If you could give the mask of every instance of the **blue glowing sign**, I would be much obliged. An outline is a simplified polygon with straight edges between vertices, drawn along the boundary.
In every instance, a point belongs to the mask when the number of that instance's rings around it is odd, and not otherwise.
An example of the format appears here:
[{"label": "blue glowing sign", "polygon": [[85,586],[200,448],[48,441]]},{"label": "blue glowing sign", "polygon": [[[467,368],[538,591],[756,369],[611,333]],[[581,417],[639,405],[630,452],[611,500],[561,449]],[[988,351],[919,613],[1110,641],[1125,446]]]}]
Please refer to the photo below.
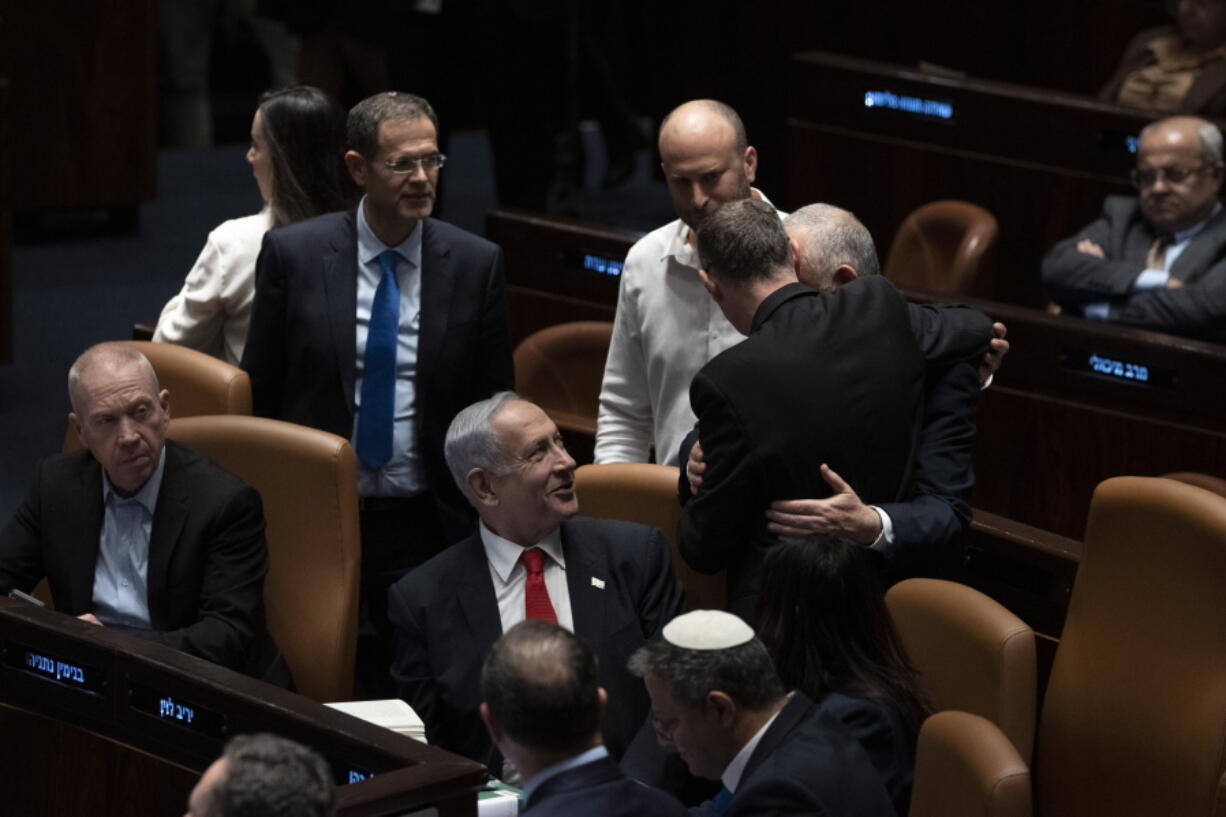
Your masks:
[{"label": "blue glowing sign", "polygon": [[347,783],[351,784],[363,781],[369,779],[373,776],[369,773],[354,769],[350,769],[348,772]]},{"label": "blue glowing sign", "polygon": [[178,703],[168,696],[159,700],[159,714],[164,719],[171,719],[190,724],[195,717],[195,711],[193,707]]},{"label": "blue glowing sign", "polygon": [[614,276],[619,276],[622,272],[624,265],[622,261],[606,258],[591,254],[585,254],[583,257],[583,268],[592,271],[603,274]]},{"label": "blue glowing sign", "polygon": [[167,691],[131,681],[128,688],[129,705],[133,710],[158,719],[163,722],[216,738],[224,738],[228,733],[225,717],[221,714],[186,700],[181,695],[170,695]]},{"label": "blue glowing sign", "polygon": [[945,101],[896,94],[892,92],[883,90],[879,91],[865,90],[863,104],[865,108],[877,108],[901,111],[926,117],[944,120],[952,120],[955,112],[952,103]]},{"label": "blue glowing sign", "polygon": [[1089,367],[1097,373],[1109,375],[1113,377],[1140,382],[1149,382],[1149,371],[1147,366],[1102,357],[1096,354],[1091,354],[1088,360]]},{"label": "blue glowing sign", "polygon": [[38,650],[10,642],[4,652],[4,665],[43,680],[53,682],[62,686],[95,694],[100,694],[107,684],[103,673],[92,667],[73,661],[68,661],[42,650]]},{"label": "blue glowing sign", "polygon": [[1076,349],[1064,349],[1061,355],[1061,362],[1064,368],[1133,386],[1168,389],[1175,387],[1179,380],[1179,373],[1173,369],[1144,363],[1113,358],[1099,354]]},{"label": "blue glowing sign", "polygon": [[1129,152],[1135,154],[1139,148],[1139,136],[1125,136],[1125,146]]}]

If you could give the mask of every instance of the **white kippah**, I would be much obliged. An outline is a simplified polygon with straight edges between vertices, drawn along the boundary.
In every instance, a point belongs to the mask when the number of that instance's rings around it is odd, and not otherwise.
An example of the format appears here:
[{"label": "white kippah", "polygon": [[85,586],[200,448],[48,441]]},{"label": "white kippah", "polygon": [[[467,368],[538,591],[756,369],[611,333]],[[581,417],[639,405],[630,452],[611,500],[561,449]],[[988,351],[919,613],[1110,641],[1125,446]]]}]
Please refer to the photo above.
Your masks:
[{"label": "white kippah", "polygon": [[720,650],[742,645],[752,640],[755,634],[752,628],[740,618],[733,614],[717,610],[695,610],[675,618],[662,629],[662,636],[668,642],[683,649],[702,650]]}]

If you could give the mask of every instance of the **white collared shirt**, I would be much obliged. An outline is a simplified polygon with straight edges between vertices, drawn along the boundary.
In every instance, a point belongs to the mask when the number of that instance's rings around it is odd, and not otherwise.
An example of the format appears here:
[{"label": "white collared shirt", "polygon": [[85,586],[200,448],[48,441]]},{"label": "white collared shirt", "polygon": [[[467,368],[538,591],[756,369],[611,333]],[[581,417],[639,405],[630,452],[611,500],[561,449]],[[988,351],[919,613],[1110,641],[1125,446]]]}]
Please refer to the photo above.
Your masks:
[{"label": "white collared shirt", "polygon": [[351,442],[356,448],[361,398],[365,348],[374,298],[382,273],[379,255],[389,248],[398,254],[397,279],[400,297],[392,457],[384,467],[376,471],[368,470],[358,461],[358,491],[360,496],[412,496],[425,490],[426,484],[417,435],[415,398],[421,303],[422,225],[420,220],[408,237],[396,247],[388,247],[376,236],[364,217],[365,196],[357,207],[357,249],[358,257],[356,333],[356,364],[354,390],[356,408]]},{"label": "white collared shirt", "polygon": [[780,707],[737,753],[721,775],[721,782],[730,792],[735,793],[749,759],[761,741],[765,733],[784,708]]},{"label": "white collared shirt", "polygon": [[621,275],[615,322],[600,394],[594,462],[647,462],[650,445],[655,444],[657,463],[678,465],[678,448],[697,421],[689,402],[690,383],[699,370],[717,355],[745,338],[729,323],[698,278],[699,261],[695,248],[686,241],[691,228],[678,219],[644,236],[630,249]]},{"label": "white collared shirt", "polygon": [[[504,633],[525,619],[525,591],[526,569],[519,559],[524,548],[496,534],[482,520],[479,524],[479,531],[489,567]],[[567,585],[566,568],[559,529],[555,530],[536,545],[547,555],[543,568],[545,585],[560,626],[569,631],[574,632],[573,618]]]},{"label": "white collared shirt", "polygon": [[104,511],[93,585],[91,611],[104,625],[146,630],[151,628],[148,600],[147,574],[152,525],[164,472],[166,453],[163,446],[156,469],[144,486],[133,497],[123,498],[116,493],[104,468],[102,475],[102,487]]}]

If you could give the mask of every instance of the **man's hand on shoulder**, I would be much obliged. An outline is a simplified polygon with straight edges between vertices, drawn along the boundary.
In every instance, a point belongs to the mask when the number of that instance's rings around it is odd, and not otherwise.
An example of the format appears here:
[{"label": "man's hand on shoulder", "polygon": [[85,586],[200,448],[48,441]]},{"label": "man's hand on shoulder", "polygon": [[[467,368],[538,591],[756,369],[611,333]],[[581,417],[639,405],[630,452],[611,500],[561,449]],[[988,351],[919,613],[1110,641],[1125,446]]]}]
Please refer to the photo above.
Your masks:
[{"label": "man's hand on shoulder", "polygon": [[989,344],[989,348],[982,359],[979,369],[979,379],[981,387],[985,387],[998,370],[1010,348],[1009,342],[1005,339],[1007,332],[1007,328],[1002,322],[994,322],[992,326],[994,336]]},{"label": "man's hand on shoulder", "polygon": [[706,466],[700,441],[696,441],[690,450],[685,468],[687,480],[689,484],[692,495],[697,495],[702,484]]},{"label": "man's hand on shoulder", "polygon": [[880,536],[882,529],[881,517],[871,506],[864,504],[854,490],[835,472],[824,463],[820,472],[834,493],[829,497],[820,499],[776,500],[766,512],[769,532],[779,536],[800,537],[813,533],[825,533],[843,536],[859,544],[870,545]]}]

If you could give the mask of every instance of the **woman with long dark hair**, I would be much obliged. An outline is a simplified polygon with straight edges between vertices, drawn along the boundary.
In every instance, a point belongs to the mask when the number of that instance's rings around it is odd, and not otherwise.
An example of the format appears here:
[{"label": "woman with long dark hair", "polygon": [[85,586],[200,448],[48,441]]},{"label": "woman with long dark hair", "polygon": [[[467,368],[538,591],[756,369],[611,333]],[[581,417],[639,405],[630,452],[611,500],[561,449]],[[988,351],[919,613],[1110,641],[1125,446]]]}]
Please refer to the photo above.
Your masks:
[{"label": "woman with long dark hair", "polygon": [[153,340],[186,345],[238,365],[245,345],[254,290],[254,268],[266,230],[351,206],[356,192],[344,166],[345,113],[322,91],[305,85],[264,93],[253,118],[250,148],[246,154],[266,208],[257,214],[224,222],[210,233],[206,244],[179,293],[166,304],[159,319]]},{"label": "woman with long dark hair", "polygon": [[900,816],[907,813],[913,775],[915,743],[919,728],[930,711],[886,609],[873,555],[867,548],[837,537],[815,534],[802,539],[785,541],[771,550],[766,559],[761,593],[755,615],[755,630],[768,648],[786,688],[801,690],[837,718],[862,745],[882,777]]}]

